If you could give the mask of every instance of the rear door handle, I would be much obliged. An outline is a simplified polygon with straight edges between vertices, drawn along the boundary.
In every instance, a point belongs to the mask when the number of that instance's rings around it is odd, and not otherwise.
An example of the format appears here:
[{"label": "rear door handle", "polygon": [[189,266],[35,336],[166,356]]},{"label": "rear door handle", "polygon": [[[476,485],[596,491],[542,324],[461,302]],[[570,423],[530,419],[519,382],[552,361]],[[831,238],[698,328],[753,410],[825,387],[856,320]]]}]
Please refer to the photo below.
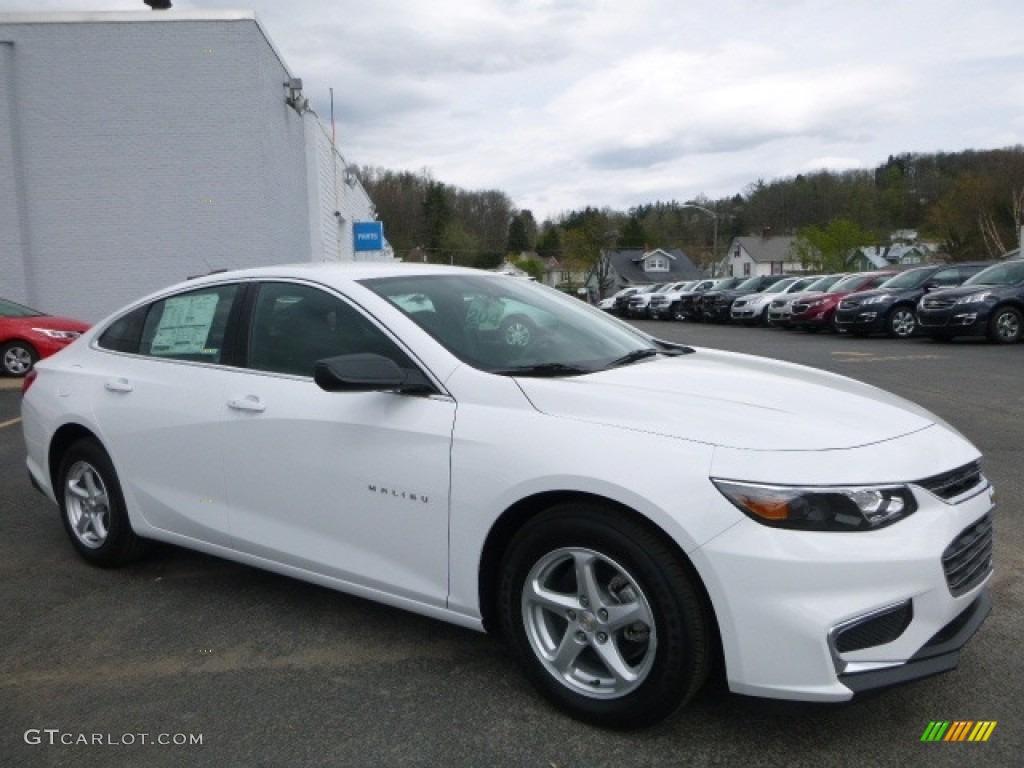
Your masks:
[{"label": "rear door handle", "polygon": [[228,406],[235,410],[251,412],[263,412],[266,407],[265,403],[257,396],[253,395],[245,395],[247,396],[233,398],[228,401]]},{"label": "rear door handle", "polygon": [[133,392],[133,385],[125,378],[119,378],[117,379],[109,380],[104,383],[104,387],[107,391],[121,393]]}]

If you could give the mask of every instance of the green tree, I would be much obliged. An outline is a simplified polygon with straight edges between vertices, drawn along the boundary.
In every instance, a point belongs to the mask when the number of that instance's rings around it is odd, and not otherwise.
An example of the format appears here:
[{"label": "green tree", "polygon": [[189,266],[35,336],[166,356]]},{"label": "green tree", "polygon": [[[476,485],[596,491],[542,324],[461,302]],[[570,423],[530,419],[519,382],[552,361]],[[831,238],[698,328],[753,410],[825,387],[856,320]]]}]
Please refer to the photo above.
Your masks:
[{"label": "green tree", "polygon": [[538,282],[542,281],[544,276],[545,270],[543,263],[539,260],[535,258],[530,257],[528,258],[516,258],[512,263],[519,268],[523,270]]},{"label": "green tree", "polygon": [[423,214],[425,222],[425,237],[427,250],[433,253],[439,252],[444,245],[445,232],[452,218],[452,206],[445,185],[442,183],[429,180],[426,186],[423,208]]},{"label": "green tree", "polygon": [[552,223],[547,222],[543,227],[537,239],[536,249],[539,255],[546,257],[551,257],[560,258],[562,254],[561,236],[558,227]]},{"label": "green tree", "polygon": [[640,220],[636,215],[631,215],[622,228],[618,242],[618,247],[626,249],[640,249],[644,248],[648,245],[647,236],[643,225]]},{"label": "green tree", "polygon": [[530,242],[525,221],[521,215],[514,215],[509,223],[506,251],[512,254],[518,254],[531,250]]},{"label": "green tree", "polygon": [[863,229],[849,219],[839,218],[831,221],[824,227],[810,226],[800,229],[792,248],[805,269],[824,272],[838,272],[851,271],[860,247],[870,245],[876,241],[872,233]]}]

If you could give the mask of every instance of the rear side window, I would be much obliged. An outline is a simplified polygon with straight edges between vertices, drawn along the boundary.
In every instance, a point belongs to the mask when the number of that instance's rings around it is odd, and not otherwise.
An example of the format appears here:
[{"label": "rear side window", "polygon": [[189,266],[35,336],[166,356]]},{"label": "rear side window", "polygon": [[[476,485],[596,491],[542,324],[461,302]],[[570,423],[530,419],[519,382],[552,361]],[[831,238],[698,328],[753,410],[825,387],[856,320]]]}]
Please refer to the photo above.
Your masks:
[{"label": "rear side window", "polygon": [[97,342],[99,347],[113,351],[137,354],[146,317],[150,307],[147,305],[136,309],[116,320],[98,337]]},{"label": "rear side window", "polygon": [[150,305],[143,328],[139,348],[140,353],[148,356],[187,361],[219,363],[222,358],[228,319],[239,288],[235,284],[201,289],[163,299]]}]

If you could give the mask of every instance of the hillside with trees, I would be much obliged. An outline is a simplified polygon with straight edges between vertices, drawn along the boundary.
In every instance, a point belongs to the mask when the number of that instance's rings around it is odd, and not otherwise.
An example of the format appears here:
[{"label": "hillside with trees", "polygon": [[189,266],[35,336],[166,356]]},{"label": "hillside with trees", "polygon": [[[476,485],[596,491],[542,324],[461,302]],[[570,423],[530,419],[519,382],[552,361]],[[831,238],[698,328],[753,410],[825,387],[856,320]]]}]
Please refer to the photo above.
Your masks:
[{"label": "hillside with trees", "polygon": [[813,227],[822,232],[841,219],[876,244],[888,243],[893,230],[916,230],[920,239],[938,243],[945,258],[953,261],[994,258],[1017,246],[1018,233],[1024,221],[1024,146],[996,150],[891,156],[874,170],[822,171],[769,181],[758,180],[730,198],[647,202],[624,211],[588,207],[564,213],[538,224],[529,210],[519,210],[506,193],[498,190],[467,191],[435,180],[427,170],[416,173],[364,167],[360,174],[397,256],[405,258],[412,252],[432,262],[460,264],[486,268],[496,266],[508,255],[534,250],[541,256],[556,256],[568,263],[591,264],[602,247],[641,248],[647,245],[683,249],[697,264],[712,262],[713,218],[694,204],[717,214],[719,255],[733,236],[763,233],[796,234]]}]

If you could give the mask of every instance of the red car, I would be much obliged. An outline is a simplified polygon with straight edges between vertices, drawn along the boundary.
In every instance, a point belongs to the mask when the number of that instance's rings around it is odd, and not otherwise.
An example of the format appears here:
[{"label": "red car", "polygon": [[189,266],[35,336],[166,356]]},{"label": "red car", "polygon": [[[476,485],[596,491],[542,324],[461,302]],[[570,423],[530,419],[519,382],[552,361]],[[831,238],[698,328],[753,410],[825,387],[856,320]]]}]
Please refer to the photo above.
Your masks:
[{"label": "red car", "polygon": [[897,273],[896,270],[854,273],[840,280],[825,292],[803,296],[793,301],[790,321],[792,326],[814,332],[826,328],[837,330],[833,323],[835,313],[841,299],[849,294],[873,289]]},{"label": "red car", "polygon": [[20,377],[26,375],[37,360],[51,355],[67,346],[91,326],[87,323],[64,317],[49,315],[5,299],[0,298],[0,362],[3,374]]}]

